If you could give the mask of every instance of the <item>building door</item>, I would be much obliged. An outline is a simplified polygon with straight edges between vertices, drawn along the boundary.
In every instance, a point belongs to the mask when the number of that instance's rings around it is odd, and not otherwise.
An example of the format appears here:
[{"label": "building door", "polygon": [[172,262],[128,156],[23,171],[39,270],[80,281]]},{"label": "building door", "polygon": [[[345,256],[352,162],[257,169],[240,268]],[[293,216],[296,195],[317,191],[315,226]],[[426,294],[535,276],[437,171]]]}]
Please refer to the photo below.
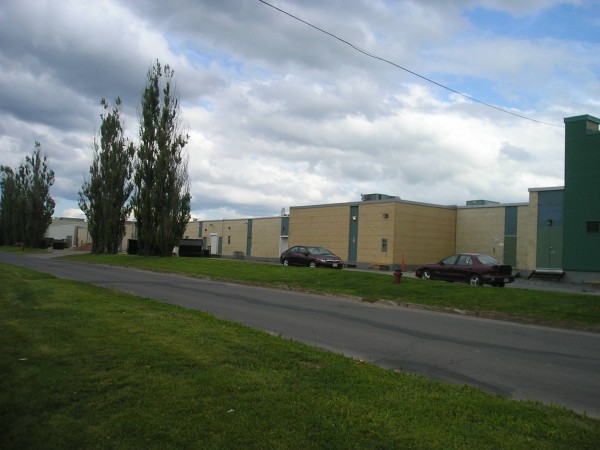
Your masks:
[{"label": "building door", "polygon": [[518,214],[518,210],[516,206],[509,206],[505,208],[505,222],[504,241],[503,260],[503,264],[511,265],[514,268],[517,264],[517,236]]},{"label": "building door", "polygon": [[218,246],[219,242],[218,235],[215,233],[211,233],[210,236],[210,254],[213,255],[217,255],[219,250]]},{"label": "building door", "polygon": [[538,228],[537,262],[537,269],[562,269],[563,241],[563,232],[562,227],[556,227],[548,225],[548,226]]},{"label": "building door", "polygon": [[554,191],[540,192],[538,199],[537,238],[537,247],[536,256],[537,260],[536,269],[562,269],[563,261],[564,201],[564,193],[561,189],[560,191]]},{"label": "building door", "polygon": [[279,252],[280,254],[284,252],[284,251],[288,249],[288,236],[281,236],[280,239]]},{"label": "building door", "polygon": [[505,236],[504,239],[503,262],[505,264],[511,265],[514,269],[517,264],[517,236]]},{"label": "building door", "polygon": [[349,239],[348,260],[345,262],[349,265],[356,265],[357,259],[358,233],[359,206],[351,206],[350,209]]}]

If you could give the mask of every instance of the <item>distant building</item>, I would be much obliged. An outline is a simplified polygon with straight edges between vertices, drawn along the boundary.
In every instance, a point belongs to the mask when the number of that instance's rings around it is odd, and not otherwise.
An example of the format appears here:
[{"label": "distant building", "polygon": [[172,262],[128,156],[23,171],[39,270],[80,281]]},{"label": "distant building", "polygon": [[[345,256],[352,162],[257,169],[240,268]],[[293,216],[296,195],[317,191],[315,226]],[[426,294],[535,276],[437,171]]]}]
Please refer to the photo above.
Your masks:
[{"label": "distant building", "polygon": [[53,219],[46,233],[46,236],[58,240],[65,240],[67,248],[77,247],[84,244],[91,243],[91,239],[88,233],[87,224],[84,219],[59,217]]}]

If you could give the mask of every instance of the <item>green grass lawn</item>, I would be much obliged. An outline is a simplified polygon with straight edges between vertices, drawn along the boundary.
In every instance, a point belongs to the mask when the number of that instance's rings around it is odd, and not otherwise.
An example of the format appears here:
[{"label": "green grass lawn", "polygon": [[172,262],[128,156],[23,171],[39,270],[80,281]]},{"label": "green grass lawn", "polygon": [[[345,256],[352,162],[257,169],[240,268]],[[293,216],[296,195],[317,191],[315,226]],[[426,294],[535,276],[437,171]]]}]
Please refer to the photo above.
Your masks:
[{"label": "green grass lawn", "polygon": [[14,245],[11,246],[6,245],[0,246],[0,252],[19,254],[32,254],[47,253],[50,249],[40,248],[24,248],[20,246]]},{"label": "green grass lawn", "polygon": [[[420,377],[381,368],[307,346],[197,312],[93,286],[57,279],[52,276],[0,263],[0,448],[54,449],[59,448],[157,448],[367,449],[371,448],[560,449],[596,448],[600,439],[600,422],[563,408],[500,398],[467,386],[446,385]],[[314,271],[310,276],[338,276],[344,272]],[[291,269],[282,278],[299,276],[307,271]],[[408,289],[414,283],[403,283],[395,288]]]},{"label": "green grass lawn", "polygon": [[600,296],[517,289],[496,288],[488,287],[474,288],[466,284],[424,281],[419,279],[403,278],[400,284],[393,284],[393,277],[375,273],[342,270],[314,269],[299,267],[285,267],[278,265],[235,260],[208,258],[165,258],[122,255],[102,255],[83,254],[66,257],[79,261],[101,263],[184,273],[195,276],[284,288],[323,292],[357,297],[366,301],[386,300],[402,304],[415,304],[433,307],[462,310],[488,316],[530,321],[555,325],[577,327],[600,331]]}]

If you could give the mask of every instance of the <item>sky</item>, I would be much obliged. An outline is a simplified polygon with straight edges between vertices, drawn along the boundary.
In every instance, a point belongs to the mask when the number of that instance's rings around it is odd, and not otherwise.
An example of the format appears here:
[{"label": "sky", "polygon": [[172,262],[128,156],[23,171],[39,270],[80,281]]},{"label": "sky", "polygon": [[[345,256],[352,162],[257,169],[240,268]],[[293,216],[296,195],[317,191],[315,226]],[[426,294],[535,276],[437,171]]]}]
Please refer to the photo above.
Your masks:
[{"label": "sky", "polygon": [[411,201],[445,205],[464,205],[466,201],[483,199],[507,203],[528,202],[528,189],[564,185],[564,118],[587,114],[600,118],[600,0],[398,0],[269,0],[140,0],[1,0],[0,5],[0,164],[18,168],[38,140],[56,176],[50,193],[56,202],[54,217],[84,217],[77,204],[78,192],[90,171],[93,137],[100,127],[101,99],[121,99],[127,138],[139,142],[139,110],[147,72],[156,60],[173,67],[181,105],[181,119],[190,136],[186,152],[192,199],[192,217],[200,220],[276,216],[289,207],[359,201],[362,194],[381,193]]}]

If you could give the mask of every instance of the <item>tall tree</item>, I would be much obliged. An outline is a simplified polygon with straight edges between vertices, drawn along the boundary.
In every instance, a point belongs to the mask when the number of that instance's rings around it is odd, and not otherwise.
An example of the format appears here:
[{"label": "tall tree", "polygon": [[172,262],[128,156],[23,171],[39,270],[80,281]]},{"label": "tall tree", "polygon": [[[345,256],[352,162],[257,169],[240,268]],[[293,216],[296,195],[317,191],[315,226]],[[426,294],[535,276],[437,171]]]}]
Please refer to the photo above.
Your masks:
[{"label": "tall tree", "polygon": [[2,191],[2,198],[0,202],[1,228],[3,239],[6,243],[14,243],[22,240],[27,247],[37,247],[43,244],[45,234],[51,222],[54,211],[55,203],[50,194],[50,189],[54,182],[54,172],[49,168],[47,156],[41,156],[41,146],[40,142],[35,142],[35,148],[32,156],[27,156],[25,162],[19,166],[18,171],[13,171],[9,166],[0,166],[0,187]]},{"label": "tall tree", "polygon": [[25,188],[25,215],[26,219],[25,236],[25,245],[32,247],[37,247],[43,244],[44,236],[48,228],[52,221],[52,216],[54,212],[55,202],[50,193],[50,188],[53,184],[55,179],[53,170],[49,169],[47,155],[41,156],[41,144],[35,141],[35,148],[32,156],[26,156],[25,165],[20,167],[20,176],[22,169]]},{"label": "tall tree", "polygon": [[183,151],[189,137],[182,130],[180,106],[173,78],[174,72],[169,65],[162,66],[158,60],[150,69],[147,75],[147,83],[143,93],[140,116],[140,142],[137,153],[136,170],[134,178],[135,187],[132,203],[137,224],[138,254],[153,255],[169,256],[182,237],[190,217],[190,197],[187,164]]},{"label": "tall tree", "polygon": [[90,179],[85,181],[79,193],[79,205],[88,220],[88,229],[92,242],[92,253],[116,253],[125,233],[125,223],[132,207],[127,203],[133,189],[133,184],[131,180],[133,169],[134,146],[125,138],[123,125],[120,115],[121,100],[117,98],[112,110],[105,99],[100,100],[105,112],[101,116],[101,123],[99,136],[94,136],[93,147],[94,157],[90,170]]},{"label": "tall tree", "polygon": [[24,200],[21,189],[19,187],[17,176],[9,166],[0,166],[0,189],[1,193],[0,206],[0,243],[11,245],[24,240],[25,219],[24,212]]}]

